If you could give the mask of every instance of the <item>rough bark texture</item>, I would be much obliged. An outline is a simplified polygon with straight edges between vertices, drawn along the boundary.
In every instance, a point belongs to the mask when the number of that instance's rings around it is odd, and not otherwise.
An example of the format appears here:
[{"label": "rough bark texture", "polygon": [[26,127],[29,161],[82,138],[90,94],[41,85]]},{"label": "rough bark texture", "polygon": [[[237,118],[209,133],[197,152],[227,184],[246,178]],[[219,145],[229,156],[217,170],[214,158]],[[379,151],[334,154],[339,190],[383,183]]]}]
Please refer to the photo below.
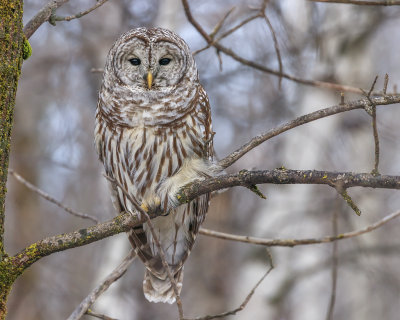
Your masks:
[{"label": "rough bark texture", "polygon": [[18,80],[21,70],[24,39],[22,29],[23,1],[7,0],[0,0],[0,319],[4,319],[6,312],[6,300],[16,276],[12,270],[9,260],[4,248],[4,228],[6,187],[10,147],[10,138],[13,121],[13,117]]}]

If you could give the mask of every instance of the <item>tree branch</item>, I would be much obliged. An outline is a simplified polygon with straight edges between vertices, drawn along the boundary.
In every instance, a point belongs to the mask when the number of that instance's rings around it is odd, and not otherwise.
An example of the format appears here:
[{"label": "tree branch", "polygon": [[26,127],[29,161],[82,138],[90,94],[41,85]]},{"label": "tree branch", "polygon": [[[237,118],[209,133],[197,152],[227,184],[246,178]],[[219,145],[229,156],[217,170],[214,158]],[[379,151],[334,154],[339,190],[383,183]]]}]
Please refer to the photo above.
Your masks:
[{"label": "tree branch", "polygon": [[45,192],[29,182],[21,176],[11,169],[9,169],[9,174],[13,175],[17,181],[18,181],[29,189],[48,201],[56,205],[64,210],[70,214],[83,219],[87,219],[90,220],[95,223],[99,223],[98,219],[96,217],[83,213],[78,212],[68,207]]},{"label": "tree branch", "polygon": [[251,185],[268,183],[277,184],[315,184],[328,185],[332,187],[346,189],[350,187],[364,187],[394,189],[400,189],[400,176],[376,175],[369,173],[334,172],[311,170],[302,170],[274,169],[276,170],[252,171],[243,170],[237,173],[219,176],[207,179],[203,181],[196,181],[184,187],[178,194],[178,198],[181,203],[186,203],[194,199],[203,194],[217,190],[237,186],[247,187]]},{"label": "tree branch", "polygon": [[119,279],[124,275],[128,268],[135,259],[136,255],[133,249],[131,249],[130,253],[126,256],[122,262],[95,288],[81,303],[66,320],[79,320],[89,309],[102,293],[104,293],[113,283]]},{"label": "tree branch", "polygon": [[32,35],[44,22],[48,21],[51,16],[55,11],[57,9],[69,1],[70,0],[55,0],[51,1],[46,5],[27,23],[24,28],[24,33],[27,39],[29,39]]},{"label": "tree branch", "polygon": [[239,312],[243,310],[245,308],[259,286],[269,274],[272,270],[274,267],[273,261],[271,256],[268,250],[267,249],[268,261],[269,259],[270,266],[264,274],[257,282],[253,287],[251,290],[244,299],[242,303],[236,308],[230,311],[227,311],[219,314],[211,315],[205,315],[207,316],[192,318],[194,319],[187,318],[181,319],[184,320],[208,320],[220,318],[224,318],[227,316],[231,315],[235,315]]},{"label": "tree branch", "polygon": [[108,1],[109,0],[97,0],[97,2],[95,5],[88,9],[84,11],[78,13],[74,15],[64,17],[58,16],[53,16],[50,20],[54,22],[57,21],[71,21],[71,20],[80,18],[88,14],[104,4],[104,3]]},{"label": "tree branch", "polygon": [[221,167],[226,168],[230,166],[248,152],[265,141],[282,133],[291,129],[318,119],[324,118],[336,114],[352,110],[368,108],[372,102],[375,106],[384,105],[388,105],[400,103],[400,94],[370,97],[369,99],[363,99],[341,104],[320,110],[301,116],[282,125],[272,129],[253,138],[247,143],[220,161],[219,164]]},{"label": "tree branch", "polygon": [[97,3],[93,6],[86,10],[70,16],[64,17],[56,16],[55,13],[57,9],[69,1],[70,0],[53,0],[46,5],[28,22],[24,28],[24,34],[28,40],[36,30],[44,23],[48,20],[51,24],[55,24],[56,21],[68,21],[79,18],[93,11],[109,0],[102,0],[96,1]]},{"label": "tree branch", "polygon": [[123,213],[113,219],[87,228],[64,234],[54,236],[46,238],[35,243],[26,248],[11,258],[11,262],[14,268],[17,268],[20,275],[25,269],[38,260],[53,253],[81,246],[115,235],[122,232],[127,232],[132,228],[145,222],[145,220],[140,220],[136,217],[128,213]]},{"label": "tree branch", "polygon": [[267,73],[290,80],[301,84],[319,87],[333,90],[350,92],[362,94],[364,92],[359,88],[327,82],[304,79],[300,78],[284,73],[271,69],[263,65],[250,60],[245,59],[238,55],[232,50],[222,45],[217,41],[214,41],[202,27],[194,18],[192,14],[187,0],[182,0],[182,4],[184,8],[185,13],[188,20],[195,28],[206,41],[209,46],[213,46],[219,51],[224,53],[242,64],[266,73]]},{"label": "tree branch", "polygon": [[372,1],[352,0],[310,0],[308,1],[317,2],[329,3],[348,4],[358,5],[375,6],[391,6],[400,5],[400,1],[391,0],[385,1],[386,0],[380,1]]},{"label": "tree branch", "polygon": [[392,220],[400,216],[400,211],[393,213],[386,216],[382,219],[373,224],[366,227],[362,229],[345,233],[340,234],[333,236],[328,236],[321,238],[293,239],[269,239],[246,236],[237,235],[231,234],[200,228],[200,234],[217,238],[222,239],[253,244],[265,246],[269,247],[274,246],[288,247],[292,247],[302,245],[308,245],[326,243],[334,242],[334,241],[346,239],[358,236],[372,231],[382,226]]}]

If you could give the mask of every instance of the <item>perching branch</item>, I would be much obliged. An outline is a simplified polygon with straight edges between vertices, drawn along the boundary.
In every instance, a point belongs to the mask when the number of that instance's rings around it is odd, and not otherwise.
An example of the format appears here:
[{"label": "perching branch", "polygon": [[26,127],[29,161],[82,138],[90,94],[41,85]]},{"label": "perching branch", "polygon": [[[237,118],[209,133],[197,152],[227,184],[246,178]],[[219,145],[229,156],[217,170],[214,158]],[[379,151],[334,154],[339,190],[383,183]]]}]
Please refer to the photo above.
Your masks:
[{"label": "perching branch", "polygon": [[270,183],[271,184],[314,184],[327,185],[335,188],[338,187],[345,189],[352,187],[363,187],[393,189],[400,189],[400,176],[393,176],[383,175],[377,176],[370,173],[334,172],[311,170],[291,170],[283,168],[273,170],[253,171],[243,170],[237,173],[219,176],[201,181],[196,181],[184,187],[178,194],[179,202],[186,203],[203,194],[217,190],[237,186],[241,186],[246,187],[250,185]]},{"label": "perching branch", "polygon": [[[253,184],[269,183],[278,184],[325,184],[330,186],[341,185],[345,188],[358,186],[363,187],[400,189],[400,177],[383,175],[377,176],[367,173],[331,172],[324,171],[275,169],[276,170],[254,171],[242,171],[236,174],[224,175],[202,181],[195,182],[187,186],[179,193],[178,198],[181,203],[187,202],[203,194],[233,186],[245,186]],[[133,227],[144,223],[146,219],[140,219],[127,213],[123,213],[113,219],[88,228],[68,233],[46,238],[31,245],[23,250],[12,258],[12,263],[19,268],[21,272],[35,262],[43,257],[53,253],[85,245],[122,232],[127,232]]]},{"label": "perching branch", "polygon": [[144,223],[144,220],[140,220],[136,217],[128,213],[123,213],[113,219],[93,226],[68,233],[49,237],[34,243],[20,252],[10,259],[10,262],[14,268],[17,268],[20,274],[27,268],[35,262],[44,257],[56,252],[62,251],[73,248],[86,245],[91,243],[117,234],[122,232],[126,232],[136,226]]}]

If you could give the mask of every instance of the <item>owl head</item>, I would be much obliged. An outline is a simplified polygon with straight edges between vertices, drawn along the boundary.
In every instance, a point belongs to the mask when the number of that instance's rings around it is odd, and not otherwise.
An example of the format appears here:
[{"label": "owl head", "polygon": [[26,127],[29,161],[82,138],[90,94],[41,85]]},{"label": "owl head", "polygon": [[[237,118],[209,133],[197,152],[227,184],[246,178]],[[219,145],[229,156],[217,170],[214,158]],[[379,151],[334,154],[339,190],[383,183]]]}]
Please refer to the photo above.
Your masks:
[{"label": "owl head", "polygon": [[136,92],[146,92],[146,94],[153,92],[167,92],[174,89],[180,83],[186,81],[194,81],[198,78],[195,63],[192,55],[185,41],[172,31],[160,28],[136,28],[122,35],[113,45],[108,55],[105,74],[113,78],[108,80],[115,81],[124,86],[128,87]]}]

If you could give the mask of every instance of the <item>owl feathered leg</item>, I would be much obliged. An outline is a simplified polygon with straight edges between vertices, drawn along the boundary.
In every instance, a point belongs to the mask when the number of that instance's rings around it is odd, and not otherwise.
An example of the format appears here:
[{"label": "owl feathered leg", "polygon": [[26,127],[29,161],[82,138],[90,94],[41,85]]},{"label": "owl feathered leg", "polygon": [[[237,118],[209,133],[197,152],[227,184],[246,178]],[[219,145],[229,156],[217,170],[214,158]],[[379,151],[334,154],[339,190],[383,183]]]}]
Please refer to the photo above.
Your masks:
[{"label": "owl feathered leg", "polygon": [[[150,271],[146,269],[143,284],[143,291],[145,296],[148,301],[157,303],[160,302],[172,304],[176,300],[173,286],[170,279],[168,277],[165,279],[160,279]],[[182,287],[183,277],[183,267],[174,274],[175,281],[178,291],[179,295]]]}]

